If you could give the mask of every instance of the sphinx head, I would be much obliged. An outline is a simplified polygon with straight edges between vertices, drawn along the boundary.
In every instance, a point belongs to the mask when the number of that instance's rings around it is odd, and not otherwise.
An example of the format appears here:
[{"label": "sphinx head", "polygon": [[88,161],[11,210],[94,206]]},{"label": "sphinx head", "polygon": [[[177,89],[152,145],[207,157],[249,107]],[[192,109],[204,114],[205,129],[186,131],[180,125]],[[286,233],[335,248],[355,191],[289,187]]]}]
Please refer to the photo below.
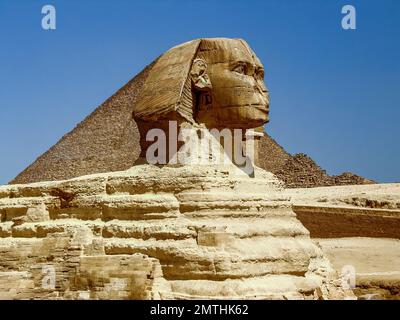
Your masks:
[{"label": "sphinx head", "polygon": [[[141,91],[136,99],[133,113],[140,132],[141,157],[145,157],[145,152],[152,143],[147,140],[147,133],[154,128],[161,129],[168,134],[170,122],[175,120],[178,124],[178,129],[185,127],[205,127],[209,129],[242,129],[261,128],[269,119],[269,95],[264,83],[264,68],[260,61],[245,41],[240,39],[213,38],[195,40],[176,46],[166,52],[155,61],[143,84]],[[177,138],[168,136],[168,143]]]},{"label": "sphinx head", "polygon": [[252,128],[260,126],[268,121],[269,105],[269,95],[264,82],[264,68],[260,61],[244,40],[236,39],[203,39],[200,44],[191,70],[196,69],[198,64],[203,64],[203,75],[208,81],[210,85],[202,87],[197,85],[197,77],[192,75],[192,82],[194,118],[197,123],[204,123],[208,127],[245,128]]},{"label": "sphinx head", "polygon": [[144,84],[142,91],[137,100],[134,112],[136,121],[156,122],[163,120],[175,120],[180,118],[191,123],[203,124],[209,128],[240,128],[245,129],[258,127],[268,122],[269,106],[269,95],[264,83],[264,69],[259,59],[244,40],[238,39],[215,38],[195,40],[172,48],[160,57],[156,62]]}]

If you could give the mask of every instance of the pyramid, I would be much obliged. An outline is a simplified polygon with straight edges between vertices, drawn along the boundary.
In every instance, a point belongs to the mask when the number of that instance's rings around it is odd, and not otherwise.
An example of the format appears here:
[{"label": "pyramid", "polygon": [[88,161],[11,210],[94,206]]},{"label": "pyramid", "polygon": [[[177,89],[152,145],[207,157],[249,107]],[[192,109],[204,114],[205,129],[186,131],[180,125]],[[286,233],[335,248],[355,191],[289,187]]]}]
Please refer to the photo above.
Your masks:
[{"label": "pyramid", "polygon": [[339,175],[330,175],[323,169],[310,157],[303,153],[290,154],[271,137],[266,132],[260,140],[259,151],[259,161],[258,165],[262,168],[273,173],[284,182],[287,188],[308,188],[325,186],[348,185],[352,185],[373,184],[375,181],[367,179],[350,172],[345,172]]},{"label": "pyramid", "polygon": [[62,180],[89,174],[125,170],[132,166],[140,153],[139,136],[138,129],[132,114],[135,101],[146,78],[154,63],[153,62],[115,93],[70,132],[63,136],[59,141],[12,180],[10,184],[27,183],[42,181]]},{"label": "pyramid", "polygon": [[[125,170],[131,167],[139,157],[140,153],[139,134],[136,122],[132,117],[132,105],[147,73],[152,69],[150,65],[130,81],[99,107],[75,128],[13,179],[9,184],[15,184],[68,179],[90,174]],[[371,184],[375,182],[352,173],[346,172],[336,176],[330,176],[308,156],[302,153],[291,155],[271,137],[268,133],[264,133],[258,148],[258,166],[273,173],[284,182],[286,187],[291,188],[317,187],[322,186],[348,185]],[[92,136],[101,137],[101,139],[90,140]]]},{"label": "pyramid", "polygon": [[[137,160],[141,152],[139,130],[133,115],[134,106],[145,81],[158,59],[149,65],[97,108],[71,131],[65,135],[53,146],[13,179],[9,184],[16,184],[69,179],[89,174],[119,171],[129,169]],[[289,188],[360,184],[369,184],[375,182],[348,172],[335,176],[330,176],[309,157],[303,154],[291,155],[271,137],[265,132],[258,147],[258,166],[277,175]]]}]

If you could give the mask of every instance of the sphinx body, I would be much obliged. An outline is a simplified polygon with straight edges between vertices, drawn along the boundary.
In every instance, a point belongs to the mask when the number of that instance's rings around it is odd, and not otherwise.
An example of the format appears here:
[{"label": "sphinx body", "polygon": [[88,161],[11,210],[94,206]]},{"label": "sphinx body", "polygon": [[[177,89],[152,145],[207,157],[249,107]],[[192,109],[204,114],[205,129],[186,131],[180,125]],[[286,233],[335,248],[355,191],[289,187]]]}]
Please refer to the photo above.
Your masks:
[{"label": "sphinx body", "polygon": [[[66,181],[44,182],[27,185],[4,186],[0,188],[2,220],[0,224],[0,255],[2,262],[0,273],[0,290],[6,298],[57,298],[74,299],[85,297],[95,299],[189,299],[193,298],[242,299],[274,299],[341,298],[345,296],[335,272],[292,211],[288,199],[281,196],[282,185],[272,174],[257,168],[252,178],[234,165],[192,166],[158,166],[145,164],[136,166],[126,171],[86,176]],[[43,286],[42,281],[50,267],[54,268],[55,288]],[[11,287],[19,289],[10,292]]]},{"label": "sphinx body", "polygon": [[[222,39],[199,39],[173,48],[155,61],[132,108],[140,132],[141,158],[138,164],[125,171],[94,174],[67,180],[0,187],[0,258],[3,262],[0,269],[0,295],[13,298],[110,299],[190,299],[194,298],[275,299],[341,298],[352,297],[352,293],[343,289],[337,275],[291,209],[288,199],[282,196],[282,183],[272,174],[254,166],[250,174],[228,156],[223,163],[213,162],[198,164],[195,160],[183,163],[170,161],[180,150],[168,151],[168,164],[156,165],[146,163],[146,152],[151,145],[145,138],[152,129],[165,128],[174,120],[179,128],[225,129],[229,130],[258,128],[268,121],[269,97],[263,81],[264,67],[244,40]],[[226,146],[211,138],[214,148],[208,148],[199,156],[204,160],[226,154]],[[10,286],[19,288],[11,292]]]}]

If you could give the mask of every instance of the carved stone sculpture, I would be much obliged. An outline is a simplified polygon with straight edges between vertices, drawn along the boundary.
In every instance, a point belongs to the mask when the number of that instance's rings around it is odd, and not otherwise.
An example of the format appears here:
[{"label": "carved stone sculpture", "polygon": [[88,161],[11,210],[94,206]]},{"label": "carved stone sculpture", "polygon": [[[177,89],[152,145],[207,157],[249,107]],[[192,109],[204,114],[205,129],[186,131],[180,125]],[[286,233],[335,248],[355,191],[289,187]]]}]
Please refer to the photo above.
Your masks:
[{"label": "carved stone sculpture", "polygon": [[183,124],[202,124],[209,128],[247,129],[259,127],[268,122],[269,106],[269,94],[264,82],[264,68],[259,59],[244,40],[238,39],[215,38],[194,40],[175,47],[169,50],[158,59],[145,81],[141,92],[134,107],[134,117],[139,127],[142,153],[143,158],[149,144],[146,140],[147,132],[153,128],[162,128],[168,131],[168,121],[177,121],[179,129]]},{"label": "carved stone sculpture", "polygon": [[[13,298],[110,299],[189,299],[197,298],[240,299],[322,299],[352,297],[352,292],[342,288],[339,277],[319,248],[311,240],[308,232],[296,217],[287,198],[282,193],[282,184],[274,175],[255,166],[250,175],[227,158],[227,162],[198,164],[190,162],[160,165],[140,164],[124,171],[90,175],[68,180],[0,187],[0,261],[0,296]],[[144,151],[150,147],[145,138],[150,129],[167,127],[171,121],[176,121],[179,127],[204,128],[206,133],[197,140],[206,139],[211,128],[245,129],[258,128],[268,121],[269,97],[263,82],[263,66],[244,40],[223,39],[200,39],[173,48],[160,57],[150,69],[132,108],[141,134],[141,144]],[[227,152],[222,145],[215,142],[212,156]],[[54,285],[46,282],[48,274],[54,275]],[[10,287],[19,288],[11,292]]]},{"label": "carved stone sculpture", "polygon": [[174,47],[161,56],[156,62],[145,82],[134,109],[135,118],[139,121],[156,121],[174,119],[179,119],[193,123],[203,123],[209,128],[215,127],[232,128],[254,128],[262,125],[268,121],[269,101],[268,92],[264,83],[264,68],[260,61],[244,40],[217,38],[196,40]]}]

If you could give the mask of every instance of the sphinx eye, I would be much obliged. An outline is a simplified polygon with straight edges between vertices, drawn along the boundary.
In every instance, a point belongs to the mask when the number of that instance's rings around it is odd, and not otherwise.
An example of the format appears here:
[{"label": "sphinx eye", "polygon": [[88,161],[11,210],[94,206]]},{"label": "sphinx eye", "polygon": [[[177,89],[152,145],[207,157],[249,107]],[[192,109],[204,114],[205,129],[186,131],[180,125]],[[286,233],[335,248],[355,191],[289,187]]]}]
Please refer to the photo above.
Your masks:
[{"label": "sphinx eye", "polygon": [[233,71],[241,74],[245,74],[246,68],[245,64],[241,63],[239,64],[237,64],[233,69]]},{"label": "sphinx eye", "polygon": [[264,79],[264,70],[262,69],[258,69],[256,72],[256,74],[257,78],[262,79]]}]

